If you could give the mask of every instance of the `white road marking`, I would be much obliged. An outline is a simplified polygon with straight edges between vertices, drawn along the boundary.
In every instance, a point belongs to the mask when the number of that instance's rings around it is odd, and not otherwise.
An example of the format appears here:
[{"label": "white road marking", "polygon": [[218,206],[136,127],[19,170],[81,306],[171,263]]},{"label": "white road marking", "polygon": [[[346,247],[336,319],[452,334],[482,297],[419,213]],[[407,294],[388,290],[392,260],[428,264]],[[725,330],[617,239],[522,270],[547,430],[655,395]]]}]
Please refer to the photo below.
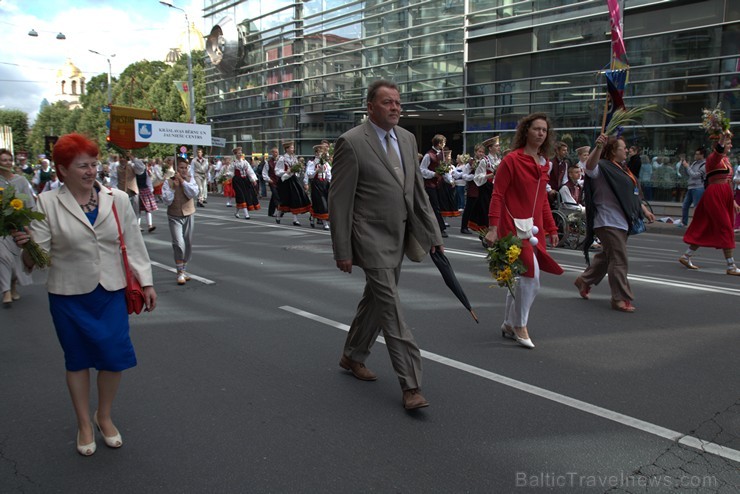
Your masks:
[{"label": "white road marking", "polygon": [[[644,421],[539,387],[532,385],[427,351],[421,350],[422,357],[436,362],[533,395],[615,422],[628,426],[653,435],[699,450],[740,463],[740,451],[735,450]],[[347,332],[350,326],[289,306],[282,306],[278,308],[286,311]],[[377,341],[385,345],[384,339],[380,336]]]},{"label": "white road marking", "polygon": [[[192,274],[191,272],[187,272],[188,276],[190,276],[192,280],[195,280],[207,285],[213,284],[217,283],[215,281]],[[177,274],[177,269],[154,261],[150,261],[151,264],[158,267],[171,272]]]},{"label": "white road marking", "polygon": [[[629,274],[628,279],[632,281],[658,285],[675,288],[682,289],[715,293],[725,295],[736,296],[740,296],[740,289],[734,288],[697,283],[682,280],[678,281],[665,278],[652,277]],[[445,253],[471,257],[485,258],[485,254],[481,253],[459,250],[445,248]],[[576,266],[561,263],[560,266],[566,271],[581,273],[585,268],[585,266]]]}]

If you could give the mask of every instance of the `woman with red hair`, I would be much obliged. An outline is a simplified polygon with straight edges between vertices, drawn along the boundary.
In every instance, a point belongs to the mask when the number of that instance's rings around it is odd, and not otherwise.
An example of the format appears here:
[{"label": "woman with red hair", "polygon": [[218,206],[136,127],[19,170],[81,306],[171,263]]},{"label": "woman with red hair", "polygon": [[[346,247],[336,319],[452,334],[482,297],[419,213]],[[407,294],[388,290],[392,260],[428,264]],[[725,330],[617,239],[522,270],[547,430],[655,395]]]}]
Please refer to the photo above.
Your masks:
[{"label": "woman with red hair", "polygon": [[[150,311],[156,307],[156,295],[153,285],[150,260],[127,194],[122,191],[108,189],[96,181],[98,145],[79,134],[68,134],[59,139],[53,149],[53,157],[62,186],[39,196],[37,207],[46,217],[42,220],[33,222],[28,231],[14,233],[15,242],[19,247],[32,238],[49,253],[52,260],[47,279],[50,310],[57,334],[65,356],[66,380],[77,419],[77,452],[90,457],[96,450],[95,436],[89,410],[90,367],[97,369],[98,406],[93,419],[107,446],[118,449],[122,444],[121,436],[111,419],[112,405],[124,370],[136,365],[136,358],[130,338],[125,289],[126,279],[121,257],[116,212],[123,231],[130,267],[144,289],[146,309]],[[23,251],[23,262],[30,271],[35,264]]]}]

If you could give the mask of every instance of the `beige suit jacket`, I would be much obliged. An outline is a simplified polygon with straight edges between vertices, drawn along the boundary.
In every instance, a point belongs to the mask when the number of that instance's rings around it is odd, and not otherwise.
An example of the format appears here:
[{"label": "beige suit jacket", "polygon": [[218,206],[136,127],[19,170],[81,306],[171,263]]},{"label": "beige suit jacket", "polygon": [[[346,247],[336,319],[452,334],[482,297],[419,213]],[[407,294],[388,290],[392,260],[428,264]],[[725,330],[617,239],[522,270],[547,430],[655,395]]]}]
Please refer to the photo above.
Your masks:
[{"label": "beige suit jacket", "polygon": [[127,194],[122,191],[109,189],[100,184],[98,214],[95,224],[91,224],[69,190],[63,185],[57,189],[39,194],[37,209],[47,216],[44,220],[33,222],[30,227],[33,239],[50,254],[51,260],[47,284],[49,293],[64,295],[86,294],[93,291],[99,284],[109,291],[121,290],[126,284],[115,217],[112,211],[114,199],[121,224],[131,269],[143,287],[153,285],[150,260]]},{"label": "beige suit jacket", "polygon": [[[405,175],[403,179],[394,172],[384,149],[372,124],[368,121],[344,133],[336,142],[332,168],[332,182],[329,193],[329,208],[334,256],[336,260],[352,260],[353,264],[365,268],[394,268],[400,265],[413,237],[425,253],[434,245],[442,245],[442,237],[425,191],[417,157],[417,145],[413,134],[398,126],[394,128],[398,143]],[[411,256],[412,260],[419,261],[421,257]]]}]

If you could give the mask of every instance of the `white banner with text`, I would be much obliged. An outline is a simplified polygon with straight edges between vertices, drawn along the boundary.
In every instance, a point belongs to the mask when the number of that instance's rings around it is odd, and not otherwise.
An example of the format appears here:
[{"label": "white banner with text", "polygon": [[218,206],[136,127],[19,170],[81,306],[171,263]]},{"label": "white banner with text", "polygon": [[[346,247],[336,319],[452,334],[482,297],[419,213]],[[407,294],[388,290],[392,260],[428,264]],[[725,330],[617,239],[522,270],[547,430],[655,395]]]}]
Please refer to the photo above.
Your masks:
[{"label": "white banner with text", "polygon": [[211,146],[212,141],[211,130],[211,126],[198,124],[135,119],[135,140],[138,142],[176,144],[189,144],[203,146]]}]

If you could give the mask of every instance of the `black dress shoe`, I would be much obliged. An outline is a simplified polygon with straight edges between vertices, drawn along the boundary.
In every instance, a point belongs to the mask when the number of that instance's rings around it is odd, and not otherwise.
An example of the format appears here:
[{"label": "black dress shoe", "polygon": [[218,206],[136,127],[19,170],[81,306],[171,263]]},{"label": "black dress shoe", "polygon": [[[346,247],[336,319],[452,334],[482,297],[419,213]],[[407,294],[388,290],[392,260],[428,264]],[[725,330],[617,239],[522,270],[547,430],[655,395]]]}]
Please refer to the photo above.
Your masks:
[{"label": "black dress shoe", "polygon": [[461,233],[464,234],[472,234],[472,232],[467,228],[461,228]]},{"label": "black dress shoe", "polygon": [[448,238],[448,234],[447,234],[446,230],[442,230],[441,235],[444,238]]}]

